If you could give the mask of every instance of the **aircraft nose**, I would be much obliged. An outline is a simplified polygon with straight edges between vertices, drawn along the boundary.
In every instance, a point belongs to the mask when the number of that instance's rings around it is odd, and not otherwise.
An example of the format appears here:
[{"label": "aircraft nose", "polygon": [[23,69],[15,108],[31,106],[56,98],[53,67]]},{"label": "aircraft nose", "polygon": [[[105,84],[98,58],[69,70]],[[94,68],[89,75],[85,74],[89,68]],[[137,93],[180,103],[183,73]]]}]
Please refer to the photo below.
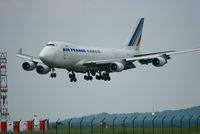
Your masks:
[{"label": "aircraft nose", "polygon": [[51,64],[52,60],[53,57],[51,53],[44,48],[41,52],[40,51],[39,57],[43,63],[47,64]]},{"label": "aircraft nose", "polygon": [[48,57],[44,50],[42,50],[39,55],[39,57],[43,62],[48,59],[46,58]]}]

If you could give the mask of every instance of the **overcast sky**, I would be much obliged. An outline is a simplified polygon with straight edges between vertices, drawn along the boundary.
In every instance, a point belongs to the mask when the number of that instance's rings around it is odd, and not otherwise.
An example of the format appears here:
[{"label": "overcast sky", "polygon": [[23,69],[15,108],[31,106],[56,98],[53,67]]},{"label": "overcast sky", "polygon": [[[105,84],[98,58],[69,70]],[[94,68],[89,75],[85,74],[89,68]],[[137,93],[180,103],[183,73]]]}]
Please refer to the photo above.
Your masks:
[{"label": "overcast sky", "polygon": [[93,82],[83,80],[83,74],[77,74],[78,82],[74,83],[70,83],[66,70],[56,70],[57,75],[57,79],[52,79],[47,75],[39,75],[35,71],[27,72],[22,69],[21,65],[25,60],[16,57],[16,53],[19,48],[23,48],[23,52],[37,57],[47,42],[54,40],[59,41],[69,42],[73,44],[100,47],[109,47],[120,48],[127,45],[128,38],[136,23],[139,18],[144,17],[145,19],[141,44],[141,50],[146,53],[167,50],[181,50],[200,47],[200,38],[199,34],[200,28],[200,0],[194,0],[114,0],[16,0],[0,0],[0,51],[8,51],[8,95],[9,111],[12,119],[20,119],[24,120],[31,119],[35,113],[41,118],[50,118],[51,122],[58,118],[62,119],[104,112],[113,113],[151,112],[153,108],[157,111],[172,109],[180,109],[200,105],[200,61],[200,53],[192,53],[173,56],[171,60],[163,67],[158,68],[151,65],[142,65],[135,63],[137,68],[119,73],[111,73],[112,81],[108,82],[94,80]]}]

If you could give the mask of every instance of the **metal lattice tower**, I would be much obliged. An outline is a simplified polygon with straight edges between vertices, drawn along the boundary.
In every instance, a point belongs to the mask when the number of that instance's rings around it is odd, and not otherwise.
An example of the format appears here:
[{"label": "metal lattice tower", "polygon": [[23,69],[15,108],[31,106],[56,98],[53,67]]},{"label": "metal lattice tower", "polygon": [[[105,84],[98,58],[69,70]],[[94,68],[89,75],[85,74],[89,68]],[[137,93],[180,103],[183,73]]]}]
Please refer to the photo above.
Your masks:
[{"label": "metal lattice tower", "polygon": [[9,115],[8,110],[8,105],[7,94],[8,90],[7,79],[7,52],[0,52],[0,120],[7,120]]}]

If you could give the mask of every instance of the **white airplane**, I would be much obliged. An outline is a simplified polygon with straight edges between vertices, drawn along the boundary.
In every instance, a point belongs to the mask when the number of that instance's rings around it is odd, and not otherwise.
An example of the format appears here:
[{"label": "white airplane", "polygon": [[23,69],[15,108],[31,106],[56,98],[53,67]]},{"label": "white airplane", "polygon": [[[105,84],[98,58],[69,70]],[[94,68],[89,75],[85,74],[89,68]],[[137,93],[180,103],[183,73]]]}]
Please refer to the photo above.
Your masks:
[{"label": "white airplane", "polygon": [[200,51],[200,48],[181,51],[167,51],[151,53],[142,53],[139,51],[142,34],[142,31],[144,22],[144,18],[141,18],[129,42],[126,47],[122,49],[106,48],[86,47],[80,46],[76,46],[69,43],[57,42],[49,42],[42,50],[39,55],[39,58],[27,55],[22,53],[22,47],[17,54],[18,57],[28,60],[22,64],[23,69],[27,71],[31,71],[36,69],[37,73],[42,74],[46,74],[50,72],[50,77],[56,77],[55,68],[66,69],[69,73],[69,77],[71,82],[76,82],[77,80],[75,73],[85,73],[84,78],[86,80],[91,80],[94,78],[91,76],[96,76],[96,79],[100,80],[109,81],[111,80],[109,73],[118,72],[125,70],[132,69],[136,67],[133,62],[137,61],[142,64],[147,64],[151,63],[155,66],[158,67],[164,66],[171,57],[170,56],[172,55],[191,52]]}]

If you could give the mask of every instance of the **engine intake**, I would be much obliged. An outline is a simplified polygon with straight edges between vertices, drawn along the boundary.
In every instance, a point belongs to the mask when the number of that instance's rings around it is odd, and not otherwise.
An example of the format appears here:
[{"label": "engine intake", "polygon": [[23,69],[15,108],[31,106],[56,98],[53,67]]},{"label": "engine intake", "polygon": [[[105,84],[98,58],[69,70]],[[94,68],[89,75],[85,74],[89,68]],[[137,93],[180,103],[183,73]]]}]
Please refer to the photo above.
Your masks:
[{"label": "engine intake", "polygon": [[27,71],[31,71],[35,69],[37,64],[33,62],[31,62],[27,61],[29,62],[25,62],[22,64],[22,68]]},{"label": "engine intake", "polygon": [[165,58],[161,57],[156,57],[158,58],[154,58],[152,61],[152,64],[157,67],[159,67],[164,66],[167,62],[167,60]]},{"label": "engine intake", "polygon": [[113,62],[115,63],[111,63],[109,67],[110,71],[115,72],[120,72],[124,70],[124,65],[122,63],[118,62]]},{"label": "engine intake", "polygon": [[46,73],[50,72],[50,68],[48,66],[44,65],[38,65],[36,69],[36,72],[40,74],[48,74]]}]

